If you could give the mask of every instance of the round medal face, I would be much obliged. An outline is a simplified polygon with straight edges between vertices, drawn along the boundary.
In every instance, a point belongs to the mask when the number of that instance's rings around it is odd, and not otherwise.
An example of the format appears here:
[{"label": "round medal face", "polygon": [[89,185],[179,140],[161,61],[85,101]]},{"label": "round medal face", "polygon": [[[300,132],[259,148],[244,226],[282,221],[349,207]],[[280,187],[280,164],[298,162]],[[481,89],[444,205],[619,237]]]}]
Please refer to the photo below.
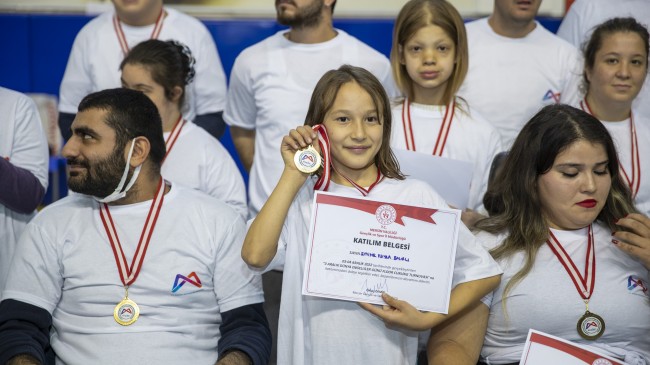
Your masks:
[{"label": "round medal face", "polygon": [[577,328],[579,335],[585,339],[590,340],[595,340],[602,336],[605,330],[605,323],[603,319],[598,315],[587,311],[579,320],[577,324]]},{"label": "round medal face", "polygon": [[299,171],[311,174],[317,171],[321,166],[321,157],[313,147],[311,145],[305,149],[296,152],[294,156],[294,162]]},{"label": "round medal face", "polygon": [[137,320],[139,316],[139,308],[137,304],[133,301],[127,298],[125,298],[117,304],[114,310],[114,317],[115,321],[121,325],[126,326],[133,324]]}]

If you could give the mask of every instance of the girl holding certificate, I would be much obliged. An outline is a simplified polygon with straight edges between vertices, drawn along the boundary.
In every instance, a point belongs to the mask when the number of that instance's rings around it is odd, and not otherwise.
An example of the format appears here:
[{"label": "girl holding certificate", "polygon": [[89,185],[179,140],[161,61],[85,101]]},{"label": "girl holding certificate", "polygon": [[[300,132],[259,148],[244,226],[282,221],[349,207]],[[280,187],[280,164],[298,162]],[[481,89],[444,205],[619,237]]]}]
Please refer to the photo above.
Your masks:
[{"label": "girl holding certificate", "polygon": [[468,69],[468,44],[463,19],[453,5],[443,0],[411,0],[404,5],[396,20],[390,57],[394,79],[405,97],[393,106],[392,112],[395,123],[392,131],[391,148],[404,149],[469,162],[474,165],[468,205],[470,209],[482,208],[482,199],[486,189],[491,164],[495,155],[503,150],[500,136],[496,129],[456,94],[464,80]]},{"label": "girl holding certificate", "polygon": [[630,188],[637,207],[643,214],[650,214],[650,143],[650,115],[644,115],[632,109],[632,105],[644,84],[648,73],[649,36],[647,28],[631,18],[613,18],[596,27],[585,47],[584,54],[585,61],[583,78],[586,94],[580,104],[580,108],[598,118],[608,130],[615,142],[619,154],[621,174]]},{"label": "girl holding certificate", "polygon": [[167,151],[161,170],[163,177],[170,180],[204,192],[225,202],[241,215],[246,218],[247,212],[245,185],[237,167],[230,155],[217,139],[190,121],[184,119],[182,113],[185,96],[186,86],[191,83],[194,76],[194,59],[188,47],[176,41],[162,41],[153,39],[140,43],[130,51],[120,65],[122,87],[141,91],[155,103],[161,116]]},{"label": "girl holding certificate", "polygon": [[600,352],[632,364],[650,363],[650,304],[648,294],[650,259],[650,219],[635,210],[628,185],[621,174],[614,144],[606,128],[595,118],[582,110],[559,104],[545,107],[527,123],[518,136],[496,179],[499,183],[489,189],[483,202],[492,216],[478,222],[479,237],[504,270],[503,280],[498,288],[472,309],[448,323],[436,341],[430,341],[427,352],[436,353],[446,343],[454,344],[456,350],[477,356],[480,351],[482,361],[491,364],[519,363],[529,329],[533,329],[596,348]]},{"label": "girl holding certificate", "polygon": [[[328,71],[319,81],[313,93],[304,125],[292,130],[284,138],[280,148],[285,165],[281,178],[267,202],[251,224],[242,249],[242,257],[252,267],[269,270],[284,264],[284,275],[280,313],[278,352],[278,364],[416,364],[417,331],[431,328],[476,302],[499,282],[500,269],[464,225],[459,234],[449,311],[448,315],[419,312],[410,304],[384,294],[383,298],[387,304],[383,307],[301,295],[302,283],[314,191],[320,189],[342,195],[431,207],[445,206],[445,201],[423,182],[404,178],[389,147],[391,116],[389,101],[381,84],[370,72],[357,67],[343,66],[337,70]],[[315,176],[299,170],[293,158],[305,151],[321,154],[314,125],[329,139],[329,148],[324,150],[324,167]]]}]

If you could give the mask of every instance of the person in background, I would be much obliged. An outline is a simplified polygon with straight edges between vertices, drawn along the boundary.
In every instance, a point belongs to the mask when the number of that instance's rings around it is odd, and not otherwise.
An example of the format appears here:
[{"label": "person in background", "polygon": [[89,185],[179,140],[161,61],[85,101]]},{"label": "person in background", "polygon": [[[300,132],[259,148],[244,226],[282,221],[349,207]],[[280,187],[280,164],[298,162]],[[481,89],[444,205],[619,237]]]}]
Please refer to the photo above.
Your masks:
[{"label": "person in background", "polygon": [[585,95],[583,100],[579,102],[579,107],[599,119],[607,129],[617,145],[621,174],[629,187],[638,210],[644,214],[650,215],[650,147],[650,114],[646,114],[641,110],[633,107],[634,101],[638,98],[648,74],[649,30],[632,17],[610,19],[596,27],[584,49],[585,62],[583,80]]},{"label": "person in background", "polygon": [[220,142],[204,130],[184,118],[181,112],[184,103],[186,86],[195,78],[194,59],[188,47],[176,41],[147,40],[134,47],[120,65],[122,86],[143,92],[155,103],[161,116],[167,152],[164,159],[161,172],[164,178],[204,192],[225,202],[245,218],[247,214],[246,193],[244,182],[235,163],[230,155]]},{"label": "person in background", "polygon": [[[563,18],[556,35],[572,44],[576,47],[582,49],[590,37],[594,29],[600,24],[609,19],[616,17],[633,17],[641,24],[647,27],[650,25],[650,2],[646,0],[575,0]],[[634,102],[634,108],[645,115],[650,115],[650,85],[645,85],[641,90]]]},{"label": "person in background", "polygon": [[499,287],[481,303],[437,329],[436,341],[429,342],[428,353],[439,353],[443,347],[450,359],[466,356],[474,364],[480,352],[481,364],[518,364],[530,328],[581,344],[630,364],[647,364],[650,360],[650,309],[648,291],[650,260],[650,219],[635,210],[628,186],[619,172],[617,153],[613,142],[605,127],[594,116],[566,104],[545,106],[522,129],[497,176],[498,182],[486,192],[485,206],[491,216],[477,223],[478,237],[505,271]]},{"label": "person in background", "polygon": [[477,111],[496,127],[503,139],[504,147],[508,149],[525,123],[543,106],[560,102],[571,104],[579,100],[578,88],[581,70],[581,61],[578,49],[545,29],[535,19],[542,0],[521,1],[515,0],[494,0],[494,10],[489,17],[473,21],[466,24],[469,48],[469,68],[467,76],[459,93],[473,109]]},{"label": "person in background", "polygon": [[205,129],[216,138],[220,138],[225,129],[222,114],[226,97],[226,79],[213,38],[207,29],[199,20],[171,8],[163,6],[163,0],[112,0],[115,9],[97,17],[84,26],[76,36],[60,87],[59,106],[59,124],[65,142],[70,136],[70,126],[74,118],[79,102],[89,93],[120,86],[120,63],[134,46],[147,39],[178,40],[190,48],[196,61],[195,68],[197,77],[186,87],[184,117]]},{"label": "person in background", "polygon": [[73,135],[64,146],[62,153],[69,165],[68,185],[76,193],[47,206],[26,226],[11,264],[5,288],[0,297],[0,364],[47,364],[46,352],[51,346],[59,363],[108,364],[162,363],[185,365],[190,358],[194,364],[221,365],[268,364],[271,337],[262,307],[263,297],[260,277],[247,268],[240,255],[246,223],[232,208],[202,192],[166,182],[159,173],[166,152],[161,120],[155,104],[141,92],[120,88],[92,93],[82,100],[72,126]]},{"label": "person in background", "polygon": [[16,245],[21,234],[30,220],[45,194],[48,184],[48,146],[36,106],[30,98],[15,91],[0,87],[0,113],[2,117],[0,124],[0,293],[4,286]]},{"label": "person in background", "polygon": [[391,53],[391,61],[394,79],[405,97],[392,108],[394,124],[392,129],[391,148],[406,149],[473,163],[473,174],[471,182],[468,207],[474,210],[482,210],[482,199],[487,187],[489,172],[494,156],[503,150],[500,136],[494,127],[461,98],[455,96],[467,73],[468,61],[467,40],[463,21],[457,10],[446,0],[411,0],[404,5],[396,20]]}]

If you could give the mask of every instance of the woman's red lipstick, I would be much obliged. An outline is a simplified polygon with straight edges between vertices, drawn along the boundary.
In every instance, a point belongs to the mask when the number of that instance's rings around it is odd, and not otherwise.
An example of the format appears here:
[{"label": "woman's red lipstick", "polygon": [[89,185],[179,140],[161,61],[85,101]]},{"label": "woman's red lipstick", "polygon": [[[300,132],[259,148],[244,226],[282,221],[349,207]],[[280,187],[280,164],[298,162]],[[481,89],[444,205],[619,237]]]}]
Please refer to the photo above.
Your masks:
[{"label": "woman's red lipstick", "polygon": [[577,203],[579,206],[587,208],[592,208],[596,206],[597,205],[597,201],[593,199],[589,199]]}]

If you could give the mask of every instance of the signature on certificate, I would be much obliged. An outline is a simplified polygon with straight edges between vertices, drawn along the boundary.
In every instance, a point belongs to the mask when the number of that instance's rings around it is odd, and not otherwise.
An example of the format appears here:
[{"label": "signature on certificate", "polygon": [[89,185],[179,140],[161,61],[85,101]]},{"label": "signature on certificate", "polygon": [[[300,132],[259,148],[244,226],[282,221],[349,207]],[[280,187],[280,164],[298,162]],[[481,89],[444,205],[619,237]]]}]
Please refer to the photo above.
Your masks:
[{"label": "signature on certificate", "polygon": [[364,294],[370,294],[368,293],[376,294],[380,294],[389,290],[388,289],[387,279],[382,279],[384,280],[377,283],[368,283],[369,279],[366,279],[363,283],[361,288],[361,292]]}]

